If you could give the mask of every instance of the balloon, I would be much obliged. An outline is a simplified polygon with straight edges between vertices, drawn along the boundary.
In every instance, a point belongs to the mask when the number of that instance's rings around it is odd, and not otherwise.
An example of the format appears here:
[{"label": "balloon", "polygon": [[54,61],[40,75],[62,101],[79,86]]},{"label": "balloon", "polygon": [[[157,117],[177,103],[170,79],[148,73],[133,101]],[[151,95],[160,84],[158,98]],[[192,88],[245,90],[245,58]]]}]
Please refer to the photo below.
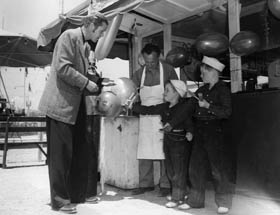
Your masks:
[{"label": "balloon", "polygon": [[114,81],[115,85],[111,86],[109,91],[104,91],[98,96],[97,101],[96,109],[98,113],[104,115],[108,117],[116,117],[120,114],[123,109],[124,111],[124,106],[128,104],[128,100],[137,95],[137,88],[133,81],[131,79],[124,77],[117,79]]},{"label": "balloon", "polygon": [[121,101],[119,97],[114,93],[110,91],[105,91],[101,93],[97,99],[97,106],[96,108],[99,113],[108,117],[115,117],[119,115],[122,110]]},{"label": "balloon", "polygon": [[118,14],[118,15],[114,17],[112,21],[109,25],[107,30],[104,36],[99,39],[96,46],[95,51],[95,57],[97,60],[101,60],[107,57],[112,47],[119,28],[122,21],[123,15],[124,14]]},{"label": "balloon", "polygon": [[229,41],[227,37],[223,34],[214,32],[209,32],[211,33],[205,33],[199,36],[196,41],[195,44],[196,47],[198,52],[203,54],[204,55],[212,57],[216,56],[228,50],[229,45]]},{"label": "balloon", "polygon": [[268,0],[268,7],[273,15],[277,17],[279,20],[280,18],[280,0]]},{"label": "balloon", "polygon": [[190,63],[190,57],[189,53],[187,53],[186,49],[182,47],[175,47],[167,53],[166,58],[166,62],[170,64],[174,67],[181,67]]},{"label": "balloon", "polygon": [[130,79],[125,77],[121,77],[114,81],[115,85],[111,87],[111,91],[115,94],[116,94],[119,99],[120,97],[121,105],[125,105],[126,104],[128,99],[130,99],[131,96],[137,94],[137,88],[133,81]]},{"label": "balloon", "polygon": [[260,48],[260,40],[257,34],[253,32],[249,31],[241,31],[238,33],[231,39],[230,44],[231,51],[236,55],[238,56],[242,56],[250,54],[256,51]]}]

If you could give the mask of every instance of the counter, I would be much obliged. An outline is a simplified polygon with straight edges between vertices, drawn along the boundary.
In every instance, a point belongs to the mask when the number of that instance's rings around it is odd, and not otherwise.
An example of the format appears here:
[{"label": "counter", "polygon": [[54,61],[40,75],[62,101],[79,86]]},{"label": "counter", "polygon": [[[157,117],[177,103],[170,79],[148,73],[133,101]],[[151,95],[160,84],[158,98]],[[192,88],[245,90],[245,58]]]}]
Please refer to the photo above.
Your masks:
[{"label": "counter", "polygon": [[99,161],[99,165],[101,177],[100,181],[103,188],[104,183],[106,183],[117,187],[126,189],[130,189],[138,187],[139,182],[138,163],[136,156],[138,140],[139,120],[137,117],[129,116],[121,116],[116,118],[111,118],[101,117],[100,124],[100,132]]}]

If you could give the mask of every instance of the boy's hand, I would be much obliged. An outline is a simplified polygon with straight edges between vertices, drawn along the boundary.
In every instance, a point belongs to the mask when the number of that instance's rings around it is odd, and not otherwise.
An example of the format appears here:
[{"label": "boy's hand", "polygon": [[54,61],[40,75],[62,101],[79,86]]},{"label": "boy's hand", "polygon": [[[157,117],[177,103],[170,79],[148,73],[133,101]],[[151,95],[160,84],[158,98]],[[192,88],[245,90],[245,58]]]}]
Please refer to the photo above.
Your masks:
[{"label": "boy's hand", "polygon": [[200,107],[202,107],[208,109],[210,105],[209,102],[207,102],[204,98],[203,100],[199,100],[198,102]]},{"label": "boy's hand", "polygon": [[192,141],[193,137],[193,134],[191,132],[187,132],[185,137],[187,137],[185,138],[189,141]]},{"label": "boy's hand", "polygon": [[163,126],[162,130],[166,132],[170,132],[172,130],[172,126],[168,123],[167,123]]}]

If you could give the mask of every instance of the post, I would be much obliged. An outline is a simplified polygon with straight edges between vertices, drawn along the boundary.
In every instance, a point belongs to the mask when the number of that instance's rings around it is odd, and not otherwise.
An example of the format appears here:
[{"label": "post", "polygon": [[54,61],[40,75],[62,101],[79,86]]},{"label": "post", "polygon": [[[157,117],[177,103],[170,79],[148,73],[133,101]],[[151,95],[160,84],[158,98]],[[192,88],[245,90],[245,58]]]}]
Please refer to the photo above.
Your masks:
[{"label": "post", "polygon": [[140,36],[135,36],[135,34],[132,38],[132,71],[130,71],[130,78],[134,77],[133,76],[133,74],[138,68],[139,70],[140,66],[138,63],[138,58],[142,48],[142,37]]},{"label": "post", "polygon": [[164,56],[165,58],[169,50],[170,51],[172,47],[172,31],[171,24],[164,24],[163,29],[164,49]]},{"label": "post", "polygon": [[[231,52],[230,53],[230,64],[231,84],[231,92],[234,93],[240,91],[242,91],[242,78],[241,61],[241,57],[236,55]],[[240,16],[241,6],[239,2],[239,0],[228,0],[228,13],[229,33],[229,39],[231,40],[234,35],[240,31]]]}]

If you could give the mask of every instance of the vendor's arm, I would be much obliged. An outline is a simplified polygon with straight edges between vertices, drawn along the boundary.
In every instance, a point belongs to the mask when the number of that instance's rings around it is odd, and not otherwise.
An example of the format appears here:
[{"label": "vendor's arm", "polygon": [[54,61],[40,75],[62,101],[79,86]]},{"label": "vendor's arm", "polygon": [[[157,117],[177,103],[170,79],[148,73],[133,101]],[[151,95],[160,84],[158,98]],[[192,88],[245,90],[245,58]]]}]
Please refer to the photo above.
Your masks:
[{"label": "vendor's arm", "polygon": [[168,107],[168,103],[162,103],[157,105],[151,106],[145,106],[140,104],[140,102],[133,104],[132,111],[139,114],[146,115],[161,115]]},{"label": "vendor's arm", "polygon": [[133,75],[132,80],[134,82],[138,89],[140,87],[142,74],[143,72],[143,67],[142,67],[136,71]]}]

